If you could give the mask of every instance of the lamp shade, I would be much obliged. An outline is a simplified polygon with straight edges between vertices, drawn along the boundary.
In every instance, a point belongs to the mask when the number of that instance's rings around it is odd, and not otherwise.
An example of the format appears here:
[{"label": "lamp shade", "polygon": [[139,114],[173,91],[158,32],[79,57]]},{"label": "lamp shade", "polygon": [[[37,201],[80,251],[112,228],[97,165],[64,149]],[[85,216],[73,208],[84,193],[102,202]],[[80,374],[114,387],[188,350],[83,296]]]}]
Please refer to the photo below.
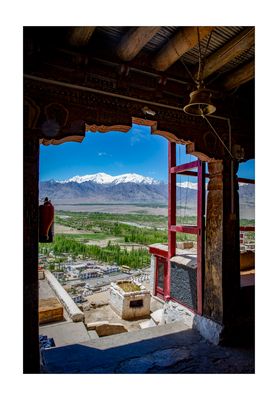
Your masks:
[{"label": "lamp shade", "polygon": [[195,116],[209,115],[215,112],[216,108],[212,103],[211,100],[212,95],[209,89],[202,88],[190,93],[190,102],[183,109],[183,111],[187,114]]}]

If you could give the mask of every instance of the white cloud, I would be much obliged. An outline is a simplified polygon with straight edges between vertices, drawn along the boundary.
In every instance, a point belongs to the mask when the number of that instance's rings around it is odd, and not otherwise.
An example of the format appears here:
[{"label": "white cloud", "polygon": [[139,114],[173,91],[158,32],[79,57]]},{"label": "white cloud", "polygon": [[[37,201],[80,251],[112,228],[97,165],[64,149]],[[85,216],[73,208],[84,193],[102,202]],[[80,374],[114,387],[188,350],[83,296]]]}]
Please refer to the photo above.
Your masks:
[{"label": "white cloud", "polygon": [[150,138],[150,133],[145,131],[145,130],[140,129],[140,127],[133,127],[129,132],[130,142],[131,146],[143,140],[149,140]]},{"label": "white cloud", "polygon": [[105,152],[98,152],[98,156],[106,156],[109,155]]}]

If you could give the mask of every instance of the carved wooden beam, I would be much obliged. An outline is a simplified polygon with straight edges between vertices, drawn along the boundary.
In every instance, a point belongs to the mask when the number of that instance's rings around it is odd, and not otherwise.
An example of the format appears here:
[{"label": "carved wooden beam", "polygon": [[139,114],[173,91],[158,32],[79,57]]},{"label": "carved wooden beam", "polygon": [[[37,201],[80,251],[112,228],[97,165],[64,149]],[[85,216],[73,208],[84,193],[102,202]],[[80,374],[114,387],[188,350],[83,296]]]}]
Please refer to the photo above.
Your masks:
[{"label": "carved wooden beam", "polygon": [[233,89],[245,83],[254,78],[255,72],[255,64],[253,60],[252,61],[237,69],[226,77],[223,81],[223,87],[228,91]]},{"label": "carved wooden beam", "polygon": [[85,130],[86,132],[103,133],[108,133],[112,131],[115,131],[124,133],[128,133],[132,126],[124,125],[108,125],[110,126],[102,125],[98,125],[94,124],[88,125],[90,124],[85,124]]},{"label": "carved wooden beam", "polygon": [[50,145],[57,145],[70,142],[80,143],[84,140],[85,136],[72,135],[70,136],[66,136],[62,138],[58,139],[46,138],[40,138],[40,142],[39,143],[47,146]]},{"label": "carved wooden beam", "polygon": [[[203,78],[207,77],[216,71],[246,50],[247,50],[253,46],[255,41],[255,28],[253,27],[251,28],[247,28],[233,39],[225,45],[215,52],[206,60],[203,72]],[[197,70],[196,68],[195,74],[197,74]]]},{"label": "carved wooden beam", "polygon": [[[198,36],[196,27],[182,27],[177,33],[159,52],[152,62],[154,68],[159,71],[165,71],[174,63],[185,53],[194,47],[198,42]],[[200,41],[204,38],[212,31],[213,27],[200,27],[199,29],[200,37]]]},{"label": "carved wooden beam", "polygon": [[[186,115],[181,109],[162,104],[120,95],[77,85],[45,79],[43,78],[25,75],[24,84],[24,92],[29,101],[25,104],[26,114],[26,124],[30,119],[33,128],[39,129],[39,136],[45,144],[58,144],[63,142],[67,136],[70,141],[81,141],[85,134],[85,122],[93,130],[105,132],[115,130],[127,131],[131,125],[131,117],[136,117],[132,122],[138,124],[147,124],[151,127],[153,135],[160,135],[171,141],[183,144],[194,142],[194,152],[205,153],[208,157],[223,158],[223,147],[202,119]],[[244,148],[246,158],[254,158],[253,127],[248,120],[232,120],[233,132],[233,143],[239,144]],[[147,103],[156,113],[153,121],[146,121],[143,114],[142,109]],[[215,121],[214,127],[225,141],[226,124]],[[33,111],[39,110],[39,116],[33,119]]]},{"label": "carved wooden beam", "polygon": [[130,29],[124,36],[116,49],[117,55],[124,61],[129,61],[136,57],[136,56],[140,51],[153,36],[160,30],[160,27],[139,27],[135,29]]},{"label": "carved wooden beam", "polygon": [[86,46],[88,43],[95,29],[95,27],[73,27],[70,29],[69,36],[69,43],[73,46],[77,46],[75,47],[82,46]]}]

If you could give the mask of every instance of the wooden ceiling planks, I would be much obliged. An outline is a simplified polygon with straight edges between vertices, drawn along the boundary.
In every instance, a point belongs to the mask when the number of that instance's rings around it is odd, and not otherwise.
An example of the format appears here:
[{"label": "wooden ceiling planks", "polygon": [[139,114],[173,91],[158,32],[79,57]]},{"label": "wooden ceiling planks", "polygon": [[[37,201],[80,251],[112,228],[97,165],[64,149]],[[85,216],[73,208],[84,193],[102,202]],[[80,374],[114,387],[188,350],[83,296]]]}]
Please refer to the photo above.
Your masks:
[{"label": "wooden ceiling planks", "polygon": [[223,80],[223,86],[225,90],[229,91],[236,88],[245,83],[253,79],[255,74],[255,64],[253,60],[248,63],[238,68],[234,71],[227,75]]},{"label": "wooden ceiling planks", "polygon": [[[158,53],[154,58],[152,62],[154,69],[161,71],[165,71],[172,65],[185,53],[194,47],[198,42],[198,38],[197,31],[196,27],[181,27],[178,31],[169,41]],[[200,27],[199,31],[200,35],[200,41],[204,38],[212,31],[213,27]]]},{"label": "wooden ceiling planks", "polygon": [[69,31],[68,39],[70,44],[71,45],[75,47],[83,47],[87,45],[92,35],[95,30],[95,27],[71,27]]},{"label": "wooden ceiling planks", "polygon": [[[194,51],[195,65],[198,52],[198,42],[197,27],[182,27],[172,28],[172,31],[167,32],[167,42],[163,41],[164,27],[131,27],[126,31],[118,28],[118,42],[115,53],[122,61],[127,62],[131,61],[143,50],[151,51],[154,55],[151,64],[156,71],[165,72],[180,59],[187,61],[186,54],[190,54]],[[254,47],[254,27],[210,27],[199,27],[200,38],[203,48],[210,32],[215,31],[215,34],[223,31],[227,40],[221,47],[215,45],[212,38],[208,51],[209,55],[204,65],[203,76],[204,79],[219,71],[220,80],[216,75],[216,86],[224,82],[221,89],[231,90],[231,86],[237,85],[241,85],[254,77],[254,67],[252,72],[252,62],[254,55],[254,51],[249,54],[250,50]],[[71,27],[69,31],[68,40],[71,45],[77,48],[87,46],[96,27]],[[99,32],[105,31],[105,37],[110,38],[110,27],[101,28],[97,27]],[[114,31],[118,27],[111,27],[111,35],[115,37]],[[197,70],[196,65],[192,74],[196,76]],[[236,36],[229,37],[228,33],[232,33]],[[231,69],[231,78],[227,73]],[[222,80],[223,72],[227,74]],[[234,70],[237,65],[237,72]]]},{"label": "wooden ceiling planks", "polygon": [[116,50],[118,57],[125,61],[130,61],[136,57],[137,55],[143,48],[152,38],[160,29],[160,27],[156,26],[154,27],[138,27],[134,29],[132,28],[123,36]]},{"label": "wooden ceiling planks", "polygon": [[[222,47],[210,55],[206,61],[203,71],[203,78],[206,78],[238,56],[245,51],[249,49],[254,45],[255,39],[255,30],[252,26],[252,28],[247,28],[231,40],[229,41]],[[197,68],[194,73],[197,74]]]}]

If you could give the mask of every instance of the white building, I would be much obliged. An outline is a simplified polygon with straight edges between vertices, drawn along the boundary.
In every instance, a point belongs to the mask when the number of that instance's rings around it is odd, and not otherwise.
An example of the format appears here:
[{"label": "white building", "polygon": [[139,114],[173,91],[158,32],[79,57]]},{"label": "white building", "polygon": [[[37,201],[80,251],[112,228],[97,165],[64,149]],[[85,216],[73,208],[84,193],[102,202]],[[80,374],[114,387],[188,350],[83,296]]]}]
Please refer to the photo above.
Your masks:
[{"label": "white building", "polygon": [[100,266],[100,268],[103,272],[105,274],[109,274],[114,272],[118,272],[119,271],[119,267],[116,265],[109,266],[111,265],[107,266]]},{"label": "white building", "polygon": [[82,279],[89,279],[97,277],[99,277],[99,275],[100,275],[98,270],[94,269],[90,268],[92,269],[87,269],[83,271],[82,270],[79,274],[79,278]]}]

